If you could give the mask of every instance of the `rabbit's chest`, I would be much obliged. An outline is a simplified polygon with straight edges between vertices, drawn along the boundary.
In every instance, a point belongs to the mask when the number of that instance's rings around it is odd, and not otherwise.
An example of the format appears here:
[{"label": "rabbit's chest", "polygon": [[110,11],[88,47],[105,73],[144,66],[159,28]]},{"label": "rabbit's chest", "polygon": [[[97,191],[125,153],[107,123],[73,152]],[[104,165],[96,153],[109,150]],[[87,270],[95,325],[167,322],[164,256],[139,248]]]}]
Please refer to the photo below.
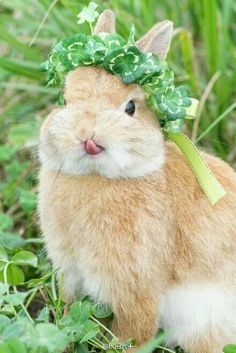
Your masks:
[{"label": "rabbit's chest", "polygon": [[39,205],[40,209],[41,223],[49,254],[56,268],[60,268],[66,281],[66,286],[71,293],[78,291],[97,299],[108,303],[114,292],[126,291],[127,279],[135,285],[141,276],[146,278],[153,260],[152,250],[156,247],[153,243],[157,229],[156,215],[151,202],[147,203],[145,199],[146,195],[143,189],[138,190],[131,185],[128,187],[119,181],[119,185],[111,184],[105,188],[103,184],[99,185],[99,181],[87,177],[82,180],[76,182],[72,179],[64,188],[60,179],[51,187],[41,189]]},{"label": "rabbit's chest", "polygon": [[[61,255],[62,259],[61,264],[69,257],[74,269],[73,281],[76,281],[76,286],[79,293],[84,295],[88,295],[95,300],[111,304],[111,293],[120,289],[125,285],[124,277],[132,277],[131,268],[133,273],[138,273],[140,267],[142,250],[139,252],[140,246],[138,242],[134,240],[134,229],[127,234],[122,231],[122,227],[118,219],[109,217],[104,214],[100,215],[100,219],[94,220],[90,213],[86,214],[82,211],[81,216],[78,212],[77,220],[68,225],[68,233],[65,235],[71,239],[70,246],[70,251],[65,251],[62,239]],[[65,266],[64,270],[65,276],[70,275],[72,265],[69,269]]]},{"label": "rabbit's chest", "polygon": [[115,287],[121,287],[123,284],[123,278],[124,274],[130,277],[131,267],[133,272],[137,272],[140,265],[142,251],[139,251],[140,247],[139,231],[135,220],[135,216],[132,217],[132,222],[129,218],[130,214],[127,214],[119,211],[120,208],[110,202],[109,208],[106,204],[100,205],[92,200],[85,205],[73,205],[72,209],[77,211],[66,215],[66,208],[64,217],[59,214],[55,205],[52,208],[57,229],[52,230],[57,236],[57,241],[52,241],[53,238],[51,234],[48,243],[48,247],[53,247],[53,252],[57,252],[56,256],[62,271],[69,282],[67,287],[75,286],[80,294],[88,295],[96,300],[109,303],[111,294]]},{"label": "rabbit's chest", "polygon": [[[70,251],[63,254],[64,248],[62,244],[62,258],[68,258],[68,254],[75,265],[74,278],[78,284],[78,291],[84,295],[88,295],[98,301],[104,302],[110,305],[114,293],[122,292],[126,292],[127,277],[131,283],[136,283],[141,276],[146,277],[146,273],[150,270],[151,252],[151,246],[146,239],[143,239],[143,233],[141,232],[137,215],[121,211],[118,206],[110,204],[109,208],[103,207],[88,203],[86,208],[78,208],[75,219],[68,222],[66,238],[70,240]],[[66,235],[63,236],[62,242]]]}]

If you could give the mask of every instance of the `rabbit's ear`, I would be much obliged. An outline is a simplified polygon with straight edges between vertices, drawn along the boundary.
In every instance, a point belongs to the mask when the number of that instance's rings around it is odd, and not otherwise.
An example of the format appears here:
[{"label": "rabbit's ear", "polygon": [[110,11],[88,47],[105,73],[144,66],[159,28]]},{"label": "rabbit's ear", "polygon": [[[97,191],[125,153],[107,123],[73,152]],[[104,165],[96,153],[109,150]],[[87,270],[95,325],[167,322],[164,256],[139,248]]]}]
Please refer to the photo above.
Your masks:
[{"label": "rabbit's ear", "polygon": [[106,10],[102,12],[97,21],[94,31],[95,34],[104,33],[111,33],[109,34],[115,33],[115,14],[110,10]]},{"label": "rabbit's ear", "polygon": [[155,54],[161,59],[165,59],[166,56],[168,52],[172,36],[173,28],[173,22],[166,20],[161,22],[160,22],[155,25],[140,39],[136,42],[136,45],[141,51],[146,52],[151,52]]}]

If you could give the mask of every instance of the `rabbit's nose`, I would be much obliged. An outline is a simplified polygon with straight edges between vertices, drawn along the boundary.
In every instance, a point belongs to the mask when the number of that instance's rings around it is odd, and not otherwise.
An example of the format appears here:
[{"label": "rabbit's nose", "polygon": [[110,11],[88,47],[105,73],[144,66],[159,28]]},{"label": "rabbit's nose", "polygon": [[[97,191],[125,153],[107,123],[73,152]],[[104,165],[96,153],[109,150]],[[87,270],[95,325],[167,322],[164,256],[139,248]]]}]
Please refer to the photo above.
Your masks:
[{"label": "rabbit's nose", "polygon": [[102,152],[103,148],[95,143],[94,140],[90,139],[85,142],[85,149],[88,154],[92,154],[94,155],[98,154]]}]

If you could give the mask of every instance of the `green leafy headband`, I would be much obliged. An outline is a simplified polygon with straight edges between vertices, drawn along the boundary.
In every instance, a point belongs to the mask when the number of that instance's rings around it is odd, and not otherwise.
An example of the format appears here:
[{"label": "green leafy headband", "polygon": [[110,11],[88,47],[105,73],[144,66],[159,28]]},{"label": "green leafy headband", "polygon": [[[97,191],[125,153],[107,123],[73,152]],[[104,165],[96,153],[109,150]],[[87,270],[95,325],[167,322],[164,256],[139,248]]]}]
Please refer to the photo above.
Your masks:
[{"label": "green leafy headband", "polygon": [[127,41],[117,34],[108,34],[103,38],[97,35],[91,35],[77,34],[55,44],[43,68],[48,71],[48,85],[55,84],[63,85],[65,74],[74,69],[81,66],[100,66],[106,70],[120,77],[124,83],[135,83],[141,85],[146,95],[148,104],[155,112],[162,126],[167,131],[180,131],[184,118],[189,117],[193,113],[193,109],[187,109],[192,106],[192,101],[188,96],[186,88],[182,86],[175,87],[174,80],[174,73],[169,68],[165,61],[161,61],[151,53],[143,53],[135,46],[134,37],[134,26]]},{"label": "green leafy headband", "polygon": [[[223,196],[224,191],[203,160],[196,148],[187,137],[180,132],[185,118],[194,118],[197,106],[197,101],[188,97],[187,91],[184,86],[180,86],[176,87],[174,83],[174,74],[165,61],[161,61],[157,56],[150,53],[141,52],[135,45],[134,36],[134,25],[127,41],[117,34],[90,35],[80,34],[80,33],[56,43],[49,54],[47,61],[41,65],[41,69],[48,71],[48,75],[47,79],[48,85],[56,85],[63,86],[66,73],[79,67],[84,66],[99,66],[111,73],[120,77],[124,83],[135,83],[141,86],[145,92],[147,103],[155,112],[161,126],[168,136],[178,144],[187,158],[203,189],[212,203],[214,203]],[[91,2],[88,7],[83,9],[78,16],[80,19],[78,23],[88,22],[91,28],[94,21],[98,15],[96,9],[97,5]]]}]

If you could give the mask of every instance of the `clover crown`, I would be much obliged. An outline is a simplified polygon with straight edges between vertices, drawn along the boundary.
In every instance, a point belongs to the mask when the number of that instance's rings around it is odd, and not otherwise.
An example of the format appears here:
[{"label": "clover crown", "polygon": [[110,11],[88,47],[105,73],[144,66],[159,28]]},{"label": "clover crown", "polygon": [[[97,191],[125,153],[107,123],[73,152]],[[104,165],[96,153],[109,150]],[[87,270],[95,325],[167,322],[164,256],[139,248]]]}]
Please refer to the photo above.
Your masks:
[{"label": "clover crown", "polygon": [[[48,75],[47,79],[48,85],[56,85],[63,86],[66,73],[79,67],[84,66],[99,66],[111,73],[120,77],[124,83],[135,83],[141,85],[145,93],[148,105],[155,111],[162,127],[166,131],[179,132],[185,118],[194,116],[194,100],[188,97],[187,89],[183,86],[176,87],[174,83],[174,74],[165,61],[161,61],[156,55],[140,51],[135,44],[134,38],[135,30],[133,25],[128,40],[126,40],[118,34],[103,34],[103,36],[95,35],[87,35],[79,33],[56,43],[49,54],[47,61],[41,65],[42,69],[48,71]],[[90,3],[89,7],[85,9],[78,15],[80,23],[87,21],[90,25],[98,15],[95,4]]]}]

